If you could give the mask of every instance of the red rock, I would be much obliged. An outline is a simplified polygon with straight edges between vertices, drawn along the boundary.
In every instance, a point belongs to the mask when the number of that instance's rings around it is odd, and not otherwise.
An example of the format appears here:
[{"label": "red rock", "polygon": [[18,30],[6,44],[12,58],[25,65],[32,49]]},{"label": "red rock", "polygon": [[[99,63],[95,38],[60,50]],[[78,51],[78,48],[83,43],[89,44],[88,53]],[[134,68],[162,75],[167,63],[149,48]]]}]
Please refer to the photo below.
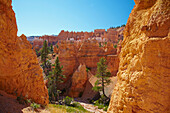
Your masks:
[{"label": "red rock", "polygon": [[27,98],[29,98],[36,102],[44,105],[48,104],[48,92],[43,81],[42,69],[40,67],[36,56],[34,52],[31,48],[32,48],[30,44],[27,40],[25,35],[21,35],[20,37],[17,37],[17,27],[16,23],[15,14],[13,10],[11,5],[12,1],[10,0],[0,0],[0,48],[1,46],[0,53],[0,90],[2,90],[8,93],[15,95],[15,93],[17,93],[19,97],[21,95]]},{"label": "red rock", "polygon": [[85,65],[80,64],[78,68],[74,73],[72,77],[72,84],[70,89],[69,96],[74,97],[78,97],[82,92],[82,95],[85,88],[85,85],[88,78],[87,76],[86,67]]}]

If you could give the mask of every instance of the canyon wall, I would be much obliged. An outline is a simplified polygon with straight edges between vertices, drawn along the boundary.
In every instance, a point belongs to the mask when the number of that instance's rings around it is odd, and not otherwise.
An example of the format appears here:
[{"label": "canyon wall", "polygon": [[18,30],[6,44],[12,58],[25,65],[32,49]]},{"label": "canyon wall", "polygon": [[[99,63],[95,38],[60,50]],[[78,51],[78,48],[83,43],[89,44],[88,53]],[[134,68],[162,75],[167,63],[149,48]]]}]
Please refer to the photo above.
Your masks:
[{"label": "canyon wall", "polygon": [[119,70],[117,75],[118,77],[118,81],[112,95],[109,107],[107,112],[110,113],[118,113],[116,112],[123,113],[170,113],[170,107],[169,109],[170,103],[170,29],[169,31],[170,23],[170,0],[135,0],[135,6],[131,13],[126,26],[124,33],[124,38],[120,55],[120,59]]},{"label": "canyon wall", "polygon": [[27,98],[29,98],[36,102],[44,105],[48,104],[48,92],[45,86],[43,79],[42,70],[39,65],[38,62],[37,58],[35,54],[31,48],[32,47],[24,35],[17,37],[17,27],[16,23],[15,14],[13,10],[11,5],[12,1],[10,0],[0,0],[0,90],[2,90],[8,93],[19,96],[21,95]]},{"label": "canyon wall", "polygon": [[[65,77],[64,82],[60,87],[60,90],[66,90],[66,92],[65,94],[70,96],[73,97],[78,97],[81,92],[82,94],[85,88],[87,90],[94,94],[93,97],[96,93],[92,92],[90,88],[91,86],[92,88],[93,82],[88,81],[90,80],[92,74],[94,76],[96,73],[97,68],[97,64],[102,57],[106,58],[108,67],[108,69],[111,73],[112,76],[116,76],[116,74],[118,70],[119,64],[119,60],[117,52],[117,49],[113,47],[113,44],[109,43],[107,43],[104,47],[100,47],[99,43],[95,40],[84,40],[86,41],[76,43],[76,42],[71,43],[66,41],[61,41],[58,45],[59,48],[57,48],[59,60],[60,61],[62,66],[63,66],[63,74],[66,75],[66,79]],[[80,83],[82,84],[77,86],[77,82],[78,84],[81,80],[82,82]],[[79,73],[79,71],[80,70],[83,72]],[[76,76],[80,76],[80,78],[79,78]],[[77,77],[78,78],[76,80],[75,77]],[[87,74],[86,71],[89,71]],[[91,73],[90,75],[89,77],[89,73]],[[89,85],[88,86],[88,87],[85,86]],[[88,77],[85,76],[87,75]]]}]

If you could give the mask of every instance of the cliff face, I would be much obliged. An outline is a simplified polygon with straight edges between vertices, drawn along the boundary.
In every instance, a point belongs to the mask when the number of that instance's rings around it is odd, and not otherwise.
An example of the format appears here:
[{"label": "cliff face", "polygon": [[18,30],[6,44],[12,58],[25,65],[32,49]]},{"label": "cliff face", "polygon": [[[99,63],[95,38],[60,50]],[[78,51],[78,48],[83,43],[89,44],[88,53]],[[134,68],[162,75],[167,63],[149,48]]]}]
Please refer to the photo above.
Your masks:
[{"label": "cliff face", "polygon": [[165,112],[166,113],[170,112],[169,105],[170,107],[170,89],[169,91],[170,83],[170,34],[169,30],[170,22],[170,0],[135,0],[136,5],[132,11],[128,20],[124,33],[124,40],[122,45],[122,49],[120,55],[120,59],[119,70],[117,75],[118,77],[118,81],[114,90],[112,96],[108,110],[108,113],[125,112],[123,113],[154,112],[161,113]]},{"label": "cliff face", "polygon": [[[111,73],[112,76],[115,76],[118,70],[119,65],[119,61],[117,53],[115,48],[113,48],[113,44],[107,43],[108,44],[104,47],[99,47],[99,43],[95,40],[87,40],[83,42],[75,43],[76,42],[70,43],[62,40],[60,44],[58,44],[59,48],[57,48],[58,52],[58,56],[62,66],[63,66],[63,74],[66,75],[66,79],[65,77],[64,82],[60,87],[62,91],[64,89],[66,90],[66,94],[69,94],[70,96],[77,97],[79,96],[79,94],[86,90],[83,89],[92,90],[89,88],[92,87],[92,83],[89,82],[90,77],[88,75],[88,79],[86,76],[87,75],[86,71],[86,67],[94,76],[96,74],[97,66],[97,61],[98,63],[101,57],[105,57],[107,61],[108,69]],[[91,91],[90,92],[95,94],[97,94],[93,92]],[[77,83],[80,83],[78,86]],[[82,63],[83,65],[83,66],[81,65]],[[81,70],[80,72],[78,71]]]},{"label": "cliff face", "polygon": [[48,104],[48,93],[43,81],[42,70],[39,65],[35,54],[31,48],[31,46],[24,35],[20,36],[22,37],[17,37],[17,27],[16,23],[15,14],[13,10],[11,5],[12,1],[10,0],[0,0],[0,90],[2,90],[8,93],[15,95],[15,93],[31,99],[38,103],[43,104]]}]

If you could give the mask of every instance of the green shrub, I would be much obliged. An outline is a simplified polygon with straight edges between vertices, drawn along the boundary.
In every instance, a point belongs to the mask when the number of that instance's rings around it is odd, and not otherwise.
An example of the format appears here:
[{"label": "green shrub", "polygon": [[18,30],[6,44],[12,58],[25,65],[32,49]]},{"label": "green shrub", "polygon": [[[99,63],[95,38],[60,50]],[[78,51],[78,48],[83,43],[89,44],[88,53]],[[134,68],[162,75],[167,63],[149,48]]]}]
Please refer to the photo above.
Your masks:
[{"label": "green shrub", "polygon": [[31,99],[27,99],[27,103],[29,103],[31,108],[32,108],[33,113],[35,109],[36,110],[38,109],[36,108],[40,108],[40,104],[34,103],[36,102],[31,102]]},{"label": "green shrub", "polygon": [[[82,107],[79,103],[76,102],[72,104],[72,106],[71,106],[57,105],[53,104],[49,104],[49,108],[57,108],[62,109],[67,111],[65,112],[78,113],[91,113],[89,112]],[[75,106],[77,107],[72,107]]]},{"label": "green shrub", "polygon": [[107,98],[103,95],[101,95],[101,98],[95,101],[94,100],[94,105],[99,107],[97,108],[100,109],[104,109],[102,110],[107,111],[107,107],[108,109],[110,99]]},{"label": "green shrub", "polygon": [[100,41],[99,43],[99,47],[102,47],[102,45]]},{"label": "green shrub", "polygon": [[107,105],[106,107],[102,110],[107,111],[108,107]]},{"label": "green shrub", "polygon": [[34,103],[34,102],[29,105],[34,109],[36,109],[40,107],[40,104]]},{"label": "green shrub", "polygon": [[114,48],[117,48],[117,45],[114,45]]},{"label": "green shrub", "polygon": [[72,105],[72,106],[77,108],[83,111],[86,111],[83,106],[79,103],[78,102],[74,102]]},{"label": "green shrub", "polygon": [[88,72],[92,69],[90,67],[86,67],[86,72]]},{"label": "green shrub", "polygon": [[89,70],[90,69],[86,68],[86,72],[89,72]]},{"label": "green shrub", "polygon": [[70,97],[66,96],[64,99],[64,103],[69,106],[70,106],[73,99]]},{"label": "green shrub", "polygon": [[98,107],[98,109],[103,109],[105,106],[103,104],[99,104]]}]

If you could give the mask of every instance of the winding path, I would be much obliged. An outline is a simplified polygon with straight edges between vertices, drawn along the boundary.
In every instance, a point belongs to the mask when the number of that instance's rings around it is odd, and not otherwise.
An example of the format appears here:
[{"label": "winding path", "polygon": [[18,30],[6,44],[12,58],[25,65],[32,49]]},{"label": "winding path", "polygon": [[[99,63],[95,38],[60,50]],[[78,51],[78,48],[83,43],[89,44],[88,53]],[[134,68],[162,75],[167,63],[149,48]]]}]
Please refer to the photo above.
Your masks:
[{"label": "winding path", "polygon": [[98,109],[98,107],[91,104],[83,103],[84,102],[79,102],[85,109],[93,113],[108,113],[105,111],[102,110],[104,109]]}]

